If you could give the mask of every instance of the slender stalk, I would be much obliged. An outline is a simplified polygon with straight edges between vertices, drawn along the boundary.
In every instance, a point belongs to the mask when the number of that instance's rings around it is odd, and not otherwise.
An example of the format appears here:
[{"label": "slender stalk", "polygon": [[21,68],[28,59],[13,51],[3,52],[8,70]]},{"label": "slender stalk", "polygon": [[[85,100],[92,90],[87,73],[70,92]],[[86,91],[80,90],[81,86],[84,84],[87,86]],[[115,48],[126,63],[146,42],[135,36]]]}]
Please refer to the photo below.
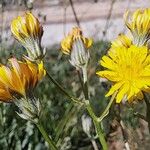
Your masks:
[{"label": "slender stalk", "polygon": [[99,122],[95,120],[93,120],[97,134],[99,138],[100,143],[101,143],[103,150],[108,150],[107,141],[106,143],[105,137],[102,130]]},{"label": "slender stalk", "polygon": [[100,123],[99,121],[98,123],[98,119],[93,110],[91,106],[90,105],[89,101],[87,101],[87,103],[86,107],[90,115],[93,120],[96,132],[99,138],[99,140],[102,146],[103,150],[108,150],[107,145],[107,141],[106,143],[105,137],[101,128]]},{"label": "slender stalk", "polygon": [[[105,139],[105,137],[101,128],[100,123],[97,116],[95,114],[92,108],[88,99],[89,99],[88,91],[88,87],[87,80],[88,82],[87,71],[87,67],[83,67],[82,69],[83,75],[84,89],[83,89],[86,101],[86,107],[90,115],[93,120],[97,135],[98,135],[100,143],[101,143],[103,150],[108,150],[107,143]],[[105,107],[107,108],[105,112],[104,110],[104,113],[108,111],[110,107],[111,105],[112,104],[108,104],[110,105],[109,107]]]},{"label": "slender stalk", "polygon": [[[80,83],[82,88],[85,99],[88,99],[88,93],[87,82],[85,83],[83,82],[81,74],[79,70],[77,70],[77,72],[79,80]],[[83,75],[84,73],[85,75],[85,72],[83,73],[83,68],[82,71]],[[83,76],[84,79],[84,75]]]},{"label": "slender stalk", "polygon": [[109,111],[110,108],[117,94],[117,91],[116,91],[111,98],[107,106],[103,112],[99,118],[98,116],[98,122],[100,122],[108,115]]},{"label": "slender stalk", "polygon": [[116,96],[117,92],[115,92],[111,98],[111,99],[108,104],[101,116],[99,117],[96,116],[88,100],[86,102],[86,107],[89,113],[93,120],[97,134],[98,134],[99,140],[103,148],[103,150],[107,150],[108,149],[106,140],[105,139],[103,132],[100,125],[100,122],[108,115],[109,111],[110,108]]},{"label": "slender stalk", "polygon": [[46,74],[49,79],[57,86],[59,90],[71,100],[74,102],[79,104],[82,105],[85,103],[81,101],[76,98],[75,98],[69,94],[69,93],[64,90],[64,88],[52,77],[46,70]]},{"label": "slender stalk", "polygon": [[80,27],[80,23],[75,10],[74,5],[72,0],[69,0],[71,6],[75,19],[76,22],[79,27]]},{"label": "slender stalk", "polygon": [[68,95],[70,94],[64,90],[64,88],[52,77],[46,70],[46,74],[49,79],[58,87],[60,91],[64,93],[68,98],[72,99],[72,96]]},{"label": "slender stalk", "polygon": [[94,112],[88,100],[86,100],[86,109],[87,109],[89,114],[93,120],[97,121],[97,117]]},{"label": "slender stalk", "polygon": [[85,99],[89,100],[87,99],[89,99],[88,90],[88,82],[87,71],[87,67],[83,66],[85,67],[82,67],[83,77],[83,86],[84,86],[83,90],[85,97]]},{"label": "slender stalk", "polygon": [[88,79],[87,74],[87,67],[85,65],[83,68],[82,66],[83,78],[83,82],[86,83]]},{"label": "slender stalk", "polygon": [[37,123],[36,125],[39,130],[43,136],[46,141],[47,141],[49,145],[49,149],[52,150],[58,150],[58,149],[54,143],[45,130],[41,123]]},{"label": "slender stalk", "polygon": [[84,86],[82,78],[80,71],[81,70],[76,69],[78,75],[79,81],[81,85],[82,89],[84,89]]}]

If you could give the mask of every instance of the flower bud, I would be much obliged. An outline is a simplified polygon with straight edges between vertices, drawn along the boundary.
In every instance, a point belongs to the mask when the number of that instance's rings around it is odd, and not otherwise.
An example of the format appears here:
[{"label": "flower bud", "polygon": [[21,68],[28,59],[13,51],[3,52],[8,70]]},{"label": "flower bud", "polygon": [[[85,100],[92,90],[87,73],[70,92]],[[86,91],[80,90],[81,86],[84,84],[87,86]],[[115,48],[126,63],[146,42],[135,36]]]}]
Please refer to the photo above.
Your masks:
[{"label": "flower bud", "polygon": [[85,49],[85,48],[82,41],[80,40],[82,39],[77,39],[73,44],[72,51],[70,55],[70,63],[75,67],[78,69],[79,68],[83,68],[81,67],[87,66],[89,59],[90,58],[89,51]]},{"label": "flower bud", "polygon": [[38,19],[34,17],[32,13],[28,12],[23,16],[19,16],[15,19],[12,21],[11,26],[11,30],[13,35],[22,45],[27,50],[28,56],[25,57],[32,61],[40,60],[45,56],[46,50],[41,48],[41,40],[43,33],[43,29]]},{"label": "flower bud", "polygon": [[147,44],[147,42],[150,38],[150,9],[148,8],[143,10],[141,9],[136,10],[130,18],[129,17],[129,12],[127,11],[124,16],[125,20],[125,23],[128,28],[131,32],[133,37],[133,44],[140,46],[142,46],[146,44]]},{"label": "flower bud", "polygon": [[35,88],[38,82],[44,77],[45,73],[44,67],[43,66],[43,62],[42,62],[39,64],[34,63],[27,60],[25,61],[19,61],[15,58],[11,58],[10,60],[9,58],[9,66],[1,65],[0,68],[0,101],[5,102],[13,102],[19,108],[20,112],[17,113],[18,115],[24,119],[26,119],[34,122],[38,121],[38,119],[40,115],[40,111],[41,109],[39,100],[36,100],[33,95],[33,91]]},{"label": "flower bud", "polygon": [[66,37],[63,39],[61,43],[62,51],[65,54],[70,55],[70,63],[78,69],[83,67],[87,66],[89,59],[89,53],[88,48],[91,47],[92,43],[92,40],[84,37],[82,34],[82,30],[81,32],[80,28],[76,27],[74,28],[73,28],[71,33]]},{"label": "flower bud", "polygon": [[84,132],[90,137],[90,131],[92,126],[92,122],[91,118],[87,116],[84,114],[81,119],[82,119],[82,127]]},{"label": "flower bud", "polygon": [[37,123],[40,116],[41,109],[41,105],[39,100],[38,100],[33,97],[29,97],[31,98],[26,98],[28,99],[24,98],[18,99],[14,101],[15,104],[19,109],[21,111],[17,112],[16,112],[20,117],[26,120],[33,121],[31,122]]}]

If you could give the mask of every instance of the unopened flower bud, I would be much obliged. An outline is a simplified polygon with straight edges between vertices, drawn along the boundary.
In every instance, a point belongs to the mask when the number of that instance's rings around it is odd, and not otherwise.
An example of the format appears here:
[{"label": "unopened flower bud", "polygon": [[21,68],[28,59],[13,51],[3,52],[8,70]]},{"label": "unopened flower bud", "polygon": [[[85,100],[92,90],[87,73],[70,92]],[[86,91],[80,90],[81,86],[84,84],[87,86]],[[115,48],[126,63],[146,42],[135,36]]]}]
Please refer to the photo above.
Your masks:
[{"label": "unopened flower bud", "polygon": [[150,38],[150,9],[149,8],[142,10],[140,9],[136,10],[133,14],[131,18],[129,18],[130,16],[129,17],[129,12],[127,11],[124,16],[126,25],[131,32],[133,37],[133,44],[140,46],[142,46],[146,44],[147,44],[147,42]]},{"label": "unopened flower bud", "polygon": [[82,119],[82,127],[84,132],[90,137],[90,132],[92,125],[92,119],[88,116],[87,116],[84,114],[81,119]]},{"label": "unopened flower bud", "polygon": [[88,64],[89,58],[89,53],[88,48],[91,47],[92,43],[92,39],[85,38],[82,34],[82,32],[80,28],[76,27],[72,29],[71,33],[62,40],[61,45],[62,49],[61,49],[64,54],[70,55],[70,63],[77,68],[81,68],[86,66]]},{"label": "unopened flower bud", "polygon": [[90,57],[89,52],[89,51],[85,49],[84,45],[81,39],[77,39],[73,44],[72,51],[70,55],[70,62],[74,67],[79,68],[86,67],[88,63]]},{"label": "unopened flower bud", "polygon": [[22,118],[26,120],[29,120],[35,123],[37,123],[40,115],[41,110],[41,106],[39,100],[34,98],[35,97],[31,97],[26,99],[25,98],[19,99],[14,101],[15,104],[19,109],[21,111],[16,113]]},{"label": "unopened flower bud", "polygon": [[14,36],[22,45],[27,50],[28,56],[25,57],[32,61],[40,60],[45,56],[46,50],[41,48],[41,40],[43,33],[43,28],[40,23],[38,19],[35,17],[34,17],[32,13],[28,12],[23,16],[19,16],[15,19],[12,21],[11,25],[11,29],[12,33]]},{"label": "unopened flower bud", "polygon": [[43,62],[42,62],[39,64],[34,63],[27,60],[25,61],[19,61],[15,58],[11,58],[10,60],[9,58],[9,66],[1,65],[0,68],[0,101],[5,102],[12,102],[19,108],[20,112],[18,112],[18,115],[24,119],[31,120],[29,121],[37,122],[40,115],[40,111],[41,109],[39,100],[35,99],[33,95],[33,91],[37,84],[43,77],[45,75],[45,71],[43,66]]}]

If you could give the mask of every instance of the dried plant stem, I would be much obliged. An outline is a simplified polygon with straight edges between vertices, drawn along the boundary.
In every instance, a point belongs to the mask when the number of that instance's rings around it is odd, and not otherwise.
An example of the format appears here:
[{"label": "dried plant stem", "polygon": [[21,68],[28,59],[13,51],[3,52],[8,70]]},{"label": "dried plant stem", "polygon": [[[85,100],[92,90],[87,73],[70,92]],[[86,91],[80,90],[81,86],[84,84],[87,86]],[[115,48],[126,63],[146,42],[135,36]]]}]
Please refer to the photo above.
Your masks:
[{"label": "dried plant stem", "polygon": [[103,33],[104,35],[104,37],[107,33],[108,27],[109,29],[110,19],[112,14],[113,8],[114,5],[116,0],[111,0],[111,2],[109,12],[107,18],[106,17],[106,22]]},{"label": "dried plant stem", "polygon": [[94,150],[98,150],[98,147],[94,139],[92,139],[91,142],[93,146]]},{"label": "dried plant stem", "polygon": [[52,150],[58,150],[58,149],[54,143],[45,130],[42,124],[40,122],[36,124],[37,127],[43,136],[43,138],[47,141],[49,145],[49,149]]},{"label": "dried plant stem", "polygon": [[80,27],[80,23],[77,16],[74,6],[73,1],[71,0],[69,0],[71,6],[75,19],[76,22],[79,27]]}]

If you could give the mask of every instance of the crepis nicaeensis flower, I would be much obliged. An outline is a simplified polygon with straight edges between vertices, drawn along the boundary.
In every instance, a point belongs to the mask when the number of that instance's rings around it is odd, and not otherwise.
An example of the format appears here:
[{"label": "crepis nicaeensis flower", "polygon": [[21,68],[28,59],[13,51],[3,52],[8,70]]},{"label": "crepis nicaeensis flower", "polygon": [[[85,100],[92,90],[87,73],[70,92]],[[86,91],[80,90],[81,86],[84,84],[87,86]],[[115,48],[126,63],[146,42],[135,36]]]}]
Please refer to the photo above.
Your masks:
[{"label": "crepis nicaeensis flower", "polygon": [[28,59],[33,61],[40,60],[44,57],[46,52],[45,49],[42,49],[41,44],[41,40],[43,33],[43,28],[40,23],[39,21],[32,13],[28,12],[23,15],[25,16],[19,16],[15,19],[12,21],[11,26],[11,30],[13,35],[24,47],[27,51],[28,55],[28,57],[26,56]]},{"label": "crepis nicaeensis flower", "polygon": [[116,47],[114,51],[109,51],[108,55],[103,56],[101,61],[100,59],[100,64],[105,68],[107,68],[103,71],[98,71],[97,74],[99,76],[107,79],[113,83],[113,85],[109,91],[105,96],[109,96],[116,92],[118,92],[116,98],[116,102],[119,103],[123,100],[127,99],[130,103],[131,102],[135,99],[143,99],[143,92],[149,92],[150,82],[150,57],[147,46],[140,46],[131,45],[130,47],[120,46],[121,47]]},{"label": "crepis nicaeensis flower", "polygon": [[131,32],[133,36],[133,44],[143,46],[141,45],[145,45],[146,43],[150,38],[150,9],[148,8],[143,10],[141,9],[139,9],[134,12],[132,16],[129,15],[129,11],[126,12],[124,16],[125,20],[125,23],[128,28]]},{"label": "crepis nicaeensis flower", "polygon": [[43,66],[43,62],[39,63],[41,64],[36,64],[29,61],[30,60],[23,61],[19,61],[15,58],[11,58],[10,60],[9,58],[9,66],[3,65],[0,66],[0,101],[5,102],[14,102],[19,108],[21,112],[22,113],[18,113],[19,116],[25,119],[32,120],[36,118],[39,115],[40,111],[40,105],[39,100],[36,100],[33,95],[33,91],[38,82],[40,81],[45,74],[45,71]]},{"label": "crepis nicaeensis flower", "polygon": [[128,48],[129,47],[131,46],[132,42],[132,40],[127,36],[123,34],[119,34],[117,38],[112,42],[111,43],[111,48],[114,49],[118,47],[119,47],[123,46]]},{"label": "crepis nicaeensis flower", "polygon": [[111,47],[108,52],[109,53],[115,53],[116,48],[120,47],[124,47],[129,48],[132,44],[132,42],[131,37],[130,39],[127,35],[123,34],[119,34],[117,38],[115,40],[111,42]]},{"label": "crepis nicaeensis flower", "polygon": [[82,68],[80,67],[86,66],[89,60],[89,53],[88,48],[91,47],[92,43],[93,43],[92,39],[87,38],[83,36],[81,29],[78,27],[74,27],[70,33],[62,40],[61,45],[62,49],[61,49],[64,54],[70,55],[70,63],[77,68]]}]

